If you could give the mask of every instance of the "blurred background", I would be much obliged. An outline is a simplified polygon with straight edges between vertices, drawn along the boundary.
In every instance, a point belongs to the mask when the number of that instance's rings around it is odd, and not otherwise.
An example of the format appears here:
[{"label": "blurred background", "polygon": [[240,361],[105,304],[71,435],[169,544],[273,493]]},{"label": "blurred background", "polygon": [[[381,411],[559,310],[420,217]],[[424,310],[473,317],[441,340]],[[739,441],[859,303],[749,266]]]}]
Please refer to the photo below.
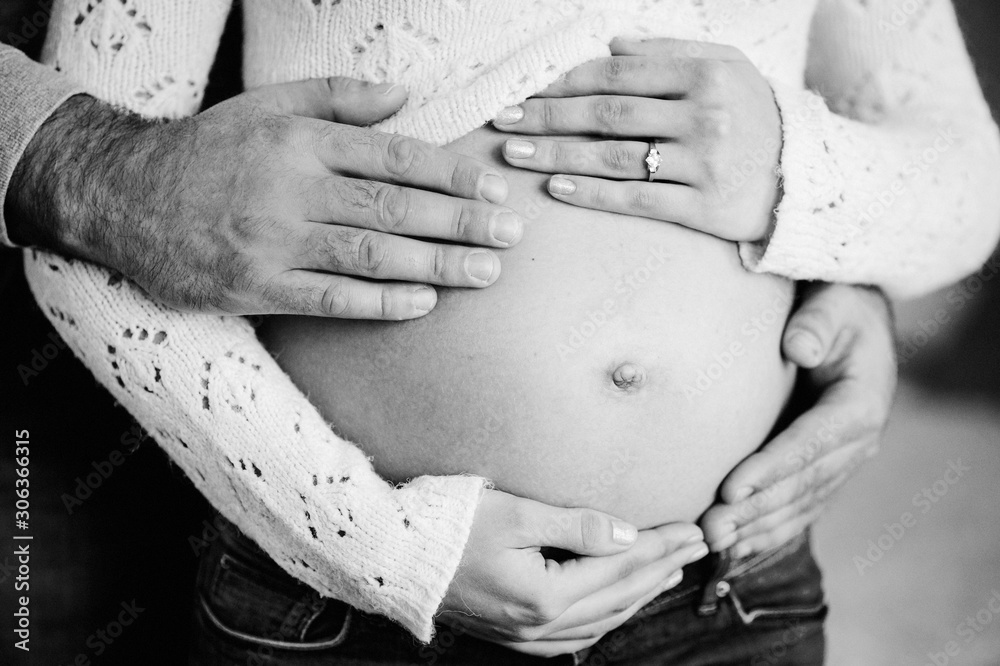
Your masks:
[{"label": "blurred background", "polygon": [[[815,530],[816,550],[824,569],[831,610],[828,631],[830,665],[1000,665],[1000,550],[1000,272],[987,272],[898,309],[901,385],[881,453],[837,496]],[[0,300],[3,310],[4,343],[0,349],[0,414],[5,450],[0,459],[0,542],[11,544],[13,470],[12,431],[26,428],[31,434],[31,561],[32,665],[70,664],[80,654],[94,655],[87,638],[118,616],[123,601],[143,608],[134,625],[112,642],[94,663],[121,664],[183,663],[198,540],[211,531],[208,506],[183,475],[59,342],[26,288],[19,251],[0,250]],[[994,0],[955,0],[985,93],[997,118],[1000,107],[1000,4]],[[0,39],[38,57],[51,2],[47,0],[0,0]],[[206,99],[207,106],[239,92],[240,18],[235,11],[227,26]],[[11,596],[12,548],[0,549],[0,595]],[[4,601],[0,663],[10,662],[12,618]]]}]

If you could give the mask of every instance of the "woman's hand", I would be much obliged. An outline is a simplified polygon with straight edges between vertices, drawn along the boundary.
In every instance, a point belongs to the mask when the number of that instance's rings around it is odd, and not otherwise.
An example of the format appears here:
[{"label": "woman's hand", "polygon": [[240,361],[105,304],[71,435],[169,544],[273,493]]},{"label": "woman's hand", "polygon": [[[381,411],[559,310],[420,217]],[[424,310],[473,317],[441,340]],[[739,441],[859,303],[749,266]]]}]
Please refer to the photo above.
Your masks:
[{"label": "woman's hand", "polygon": [[882,293],[867,288],[825,284],[816,286],[789,320],[782,340],[785,356],[807,371],[808,378],[821,393],[816,405],[793,422],[789,428],[733,469],[721,487],[722,502],[710,508],[700,521],[713,552],[732,547],[737,558],[778,546],[805,529],[824,509],[832,493],[839,489],[864,461],[876,454],[889,413],[896,383],[896,367],[890,311]]},{"label": "woman's hand", "polygon": [[[438,620],[449,625],[455,633],[467,633],[531,655],[552,656],[584,649],[626,621],[651,599],[681,582],[681,568],[709,553],[700,529],[696,525],[676,523],[638,532],[633,526],[594,510],[557,508],[497,491],[487,491],[480,502],[458,572],[447,592]],[[574,554],[570,559],[548,559],[542,548],[556,549]]]},{"label": "woman's hand", "polygon": [[[616,40],[611,43],[612,56],[583,64],[535,97],[501,112],[492,124],[501,131],[529,135],[594,135],[607,138],[599,141],[573,141],[527,137],[507,140],[503,151],[506,161],[513,166],[554,174],[547,186],[553,197],[573,205],[674,222],[732,241],[762,241],[768,233],[780,193],[777,172],[781,143],[781,123],[771,88],[753,64],[734,47],[668,39],[656,39],[643,42]],[[651,177],[646,162],[650,141],[655,142],[663,162]]]}]

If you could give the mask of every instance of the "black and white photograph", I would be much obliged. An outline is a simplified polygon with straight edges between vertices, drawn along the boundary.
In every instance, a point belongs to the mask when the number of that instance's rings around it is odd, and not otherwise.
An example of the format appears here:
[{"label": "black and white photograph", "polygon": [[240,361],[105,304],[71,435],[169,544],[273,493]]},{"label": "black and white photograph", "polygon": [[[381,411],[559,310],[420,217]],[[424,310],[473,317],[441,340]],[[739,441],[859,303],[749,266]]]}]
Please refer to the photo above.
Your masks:
[{"label": "black and white photograph", "polygon": [[0,0],[0,305],[4,318],[0,388],[0,666],[1000,666],[1000,13],[997,0]]}]

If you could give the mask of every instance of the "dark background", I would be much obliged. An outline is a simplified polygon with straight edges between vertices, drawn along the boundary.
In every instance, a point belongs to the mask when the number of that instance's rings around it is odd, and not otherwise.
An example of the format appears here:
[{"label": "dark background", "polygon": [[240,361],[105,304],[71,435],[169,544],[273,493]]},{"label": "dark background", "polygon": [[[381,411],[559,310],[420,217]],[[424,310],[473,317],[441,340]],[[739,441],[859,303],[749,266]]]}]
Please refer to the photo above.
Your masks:
[{"label": "dark background", "polygon": [[[0,500],[0,613],[0,663],[10,663],[12,614],[11,547],[14,430],[29,429],[31,445],[31,648],[31,659],[16,662],[50,666],[72,662],[78,653],[94,656],[86,640],[118,615],[121,603],[135,601],[143,610],[136,621],[93,663],[116,664],[183,663],[187,647],[187,624],[196,560],[188,538],[201,536],[209,508],[185,478],[67,350],[62,350],[25,383],[17,368],[31,365],[34,352],[42,353],[54,332],[33,301],[23,276],[19,251],[0,250],[0,300],[4,322],[0,364],[2,397],[0,471],[3,491]],[[1000,401],[1000,279],[993,279],[946,334],[937,336],[901,369],[905,377],[935,393]],[[1000,104],[1000,52],[995,35],[1000,26],[1000,4],[992,0],[958,0],[956,4],[994,116]],[[36,0],[0,0],[0,39],[15,43],[36,58],[44,35],[25,24],[50,4]],[[230,19],[206,98],[208,105],[239,92],[239,16]],[[125,459],[70,515],[61,496],[74,494],[78,481],[102,466],[117,449]],[[903,339],[942,302],[938,295],[900,309]]]}]

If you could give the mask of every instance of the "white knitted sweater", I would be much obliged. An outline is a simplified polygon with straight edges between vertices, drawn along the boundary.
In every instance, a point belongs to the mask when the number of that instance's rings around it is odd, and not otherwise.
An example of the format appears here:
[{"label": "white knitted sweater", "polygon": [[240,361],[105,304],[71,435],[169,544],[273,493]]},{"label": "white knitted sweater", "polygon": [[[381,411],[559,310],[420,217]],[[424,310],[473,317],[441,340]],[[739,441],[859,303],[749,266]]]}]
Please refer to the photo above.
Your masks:
[{"label": "white knitted sweater", "polygon": [[[925,292],[975,270],[995,244],[1000,222],[1000,143],[947,0],[662,0],[245,0],[245,81],[248,86],[335,74],[404,83],[411,93],[406,107],[380,127],[442,144],[480,126],[504,106],[520,102],[578,63],[608,54],[607,44],[614,35],[675,37],[730,43],[740,47],[772,82],[785,126],[781,160],[784,188],[775,231],[765,244],[741,247],[747,268],[799,278],[879,284],[899,296]],[[395,619],[424,641],[432,634],[432,618],[457,568],[484,481],[474,477],[422,477],[395,489],[377,477],[360,449],[338,438],[257,341],[250,325],[240,318],[182,314],[157,305],[131,284],[102,268],[40,252],[27,252],[26,270],[36,298],[57,329],[103,384],[150,432],[216,507],[255,540],[288,572],[326,594]],[[96,96],[150,116],[180,116],[196,112],[230,0],[62,0],[58,1],[44,57]]]}]

